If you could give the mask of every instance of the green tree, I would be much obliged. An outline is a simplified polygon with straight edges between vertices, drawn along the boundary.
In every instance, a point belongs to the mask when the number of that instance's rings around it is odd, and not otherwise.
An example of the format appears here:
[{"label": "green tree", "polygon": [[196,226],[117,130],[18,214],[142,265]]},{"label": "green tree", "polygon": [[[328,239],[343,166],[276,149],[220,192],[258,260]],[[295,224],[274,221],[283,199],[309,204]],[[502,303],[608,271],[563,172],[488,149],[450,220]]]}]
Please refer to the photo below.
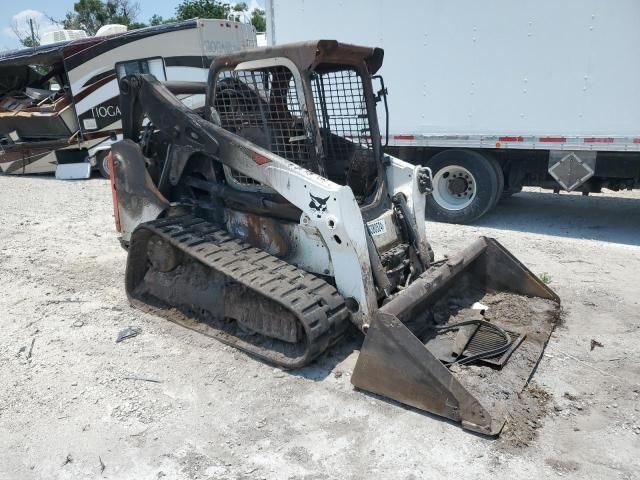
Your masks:
[{"label": "green tree", "polygon": [[176,20],[187,20],[193,18],[211,18],[228,19],[236,21],[249,21],[255,27],[256,31],[261,32],[266,31],[266,24],[265,11],[260,9],[254,9],[249,15],[248,10],[248,6],[246,2],[238,2],[233,5],[216,0],[183,0],[176,8]]},{"label": "green tree", "polygon": [[173,17],[166,19],[160,15],[154,14],[149,20],[149,25],[152,26],[156,26],[165,24],[170,23],[174,23],[178,21],[177,19]]},{"label": "green tree", "polygon": [[176,20],[186,20],[194,18],[216,18],[227,19],[231,11],[231,5],[214,0],[183,0],[176,8]]},{"label": "green tree", "polygon": [[64,29],[79,29],[84,30],[90,35],[94,35],[97,30],[103,25],[105,14],[104,4],[99,0],[80,0],[74,4],[74,11],[67,13],[63,22]]},{"label": "green tree", "polygon": [[[148,25],[143,22],[132,22],[127,25],[128,30],[135,30],[148,27],[150,25]],[[115,22],[118,23],[122,23],[120,22]]]},{"label": "green tree", "polygon": [[245,2],[240,2],[231,7],[231,12],[233,12],[228,15],[228,19],[235,21],[241,21],[246,18],[246,14],[248,7]]},{"label": "green tree", "polygon": [[260,9],[255,8],[251,13],[251,22],[257,32],[266,32],[266,22],[265,11]]},{"label": "green tree", "polygon": [[246,2],[237,2],[232,8],[233,11],[240,12],[246,12],[248,9]]},{"label": "green tree", "polygon": [[165,22],[162,16],[155,14],[149,19],[149,25],[153,26],[162,25],[160,24],[166,23]]},{"label": "green tree", "polygon": [[129,26],[135,23],[140,10],[140,6],[138,2],[132,2],[129,0],[108,0],[105,4],[106,16],[109,22],[119,24],[123,24]]},{"label": "green tree", "polygon": [[62,23],[65,29],[80,29],[86,31],[88,35],[94,36],[98,29],[104,25],[111,24],[121,24],[125,25],[130,29],[142,28],[147,25],[136,21],[140,8],[138,1],[124,0],[107,0],[106,2],[101,0],[78,0],[74,5],[74,11],[67,13],[65,18]]},{"label": "green tree", "polygon": [[40,40],[39,25],[36,21],[32,20],[33,26],[33,37],[31,33],[31,28],[28,20],[26,20],[23,25],[19,25],[17,21],[12,22],[11,29],[18,39],[21,45],[25,47],[35,47],[40,45]]}]

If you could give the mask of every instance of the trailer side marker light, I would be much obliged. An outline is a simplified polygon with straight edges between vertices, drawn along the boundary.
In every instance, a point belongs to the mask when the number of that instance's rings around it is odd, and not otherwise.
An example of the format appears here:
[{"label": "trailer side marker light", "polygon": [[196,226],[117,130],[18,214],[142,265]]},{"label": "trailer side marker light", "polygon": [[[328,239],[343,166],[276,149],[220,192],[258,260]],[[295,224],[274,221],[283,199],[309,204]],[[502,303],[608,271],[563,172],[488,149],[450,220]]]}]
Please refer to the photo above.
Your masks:
[{"label": "trailer side marker light", "polygon": [[521,136],[502,136],[500,137],[499,138],[499,142],[523,142],[524,140],[525,139]]},{"label": "trailer side marker light", "polygon": [[584,138],[583,142],[586,143],[614,143],[614,138],[609,137],[605,138],[599,137],[586,137],[588,138]]}]

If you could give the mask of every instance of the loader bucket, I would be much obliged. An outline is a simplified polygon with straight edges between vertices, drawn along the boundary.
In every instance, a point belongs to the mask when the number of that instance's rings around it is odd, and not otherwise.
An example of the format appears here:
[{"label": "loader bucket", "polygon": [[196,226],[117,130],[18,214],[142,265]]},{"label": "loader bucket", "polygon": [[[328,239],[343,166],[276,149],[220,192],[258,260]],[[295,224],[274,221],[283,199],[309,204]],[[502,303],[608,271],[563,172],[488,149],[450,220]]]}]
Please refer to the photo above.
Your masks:
[{"label": "loader bucket", "polygon": [[[372,320],[352,376],[352,382],[356,387],[459,422],[467,429],[487,435],[499,435],[508,416],[517,414],[520,395],[535,370],[559,316],[559,297],[494,239],[481,237],[458,255],[429,270],[389,302],[380,308]],[[509,333],[502,338],[500,332]]]}]

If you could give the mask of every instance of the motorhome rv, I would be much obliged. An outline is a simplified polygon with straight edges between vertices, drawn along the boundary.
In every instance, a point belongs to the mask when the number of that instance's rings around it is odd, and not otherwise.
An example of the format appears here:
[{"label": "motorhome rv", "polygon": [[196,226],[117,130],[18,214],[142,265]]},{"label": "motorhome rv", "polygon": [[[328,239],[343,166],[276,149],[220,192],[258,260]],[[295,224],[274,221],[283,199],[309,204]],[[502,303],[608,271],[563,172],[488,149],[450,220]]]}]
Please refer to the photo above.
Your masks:
[{"label": "motorhome rv", "polygon": [[[187,21],[119,33],[117,28],[106,29],[106,36],[85,37],[75,35],[70,39],[42,46],[0,53],[0,172],[7,174],[53,173],[59,165],[89,163],[108,176],[106,156],[112,143],[121,138],[118,80],[131,73],[149,73],[164,81],[206,81],[210,61],[218,55],[256,46],[256,33],[252,25],[225,20],[194,19]],[[204,100],[200,96],[182,97],[192,108]]]}]

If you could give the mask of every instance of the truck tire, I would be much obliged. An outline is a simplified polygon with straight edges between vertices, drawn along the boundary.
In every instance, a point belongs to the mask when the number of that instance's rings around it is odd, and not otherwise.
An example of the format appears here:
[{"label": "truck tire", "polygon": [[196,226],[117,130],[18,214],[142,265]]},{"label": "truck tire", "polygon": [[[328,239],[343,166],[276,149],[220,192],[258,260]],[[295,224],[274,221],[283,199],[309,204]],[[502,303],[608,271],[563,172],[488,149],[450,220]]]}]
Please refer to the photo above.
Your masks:
[{"label": "truck tire", "polygon": [[502,177],[502,186],[504,181],[502,171],[496,161],[473,151],[460,149],[451,149],[439,153],[430,159],[426,166],[430,167],[433,175],[433,193],[426,197],[426,217],[432,220],[450,223],[469,223],[479,218],[496,205],[500,195],[500,177]]},{"label": "truck tire", "polygon": [[482,154],[490,163],[494,169],[498,180],[498,189],[496,197],[493,205],[488,209],[486,213],[494,208],[498,204],[501,199],[504,192],[505,183],[504,174],[501,166],[497,160],[492,155],[488,154]]},{"label": "truck tire", "polygon": [[110,177],[110,173],[108,163],[108,151],[106,150],[104,151],[100,151],[96,153],[96,165],[99,171],[104,178],[109,179]]}]

